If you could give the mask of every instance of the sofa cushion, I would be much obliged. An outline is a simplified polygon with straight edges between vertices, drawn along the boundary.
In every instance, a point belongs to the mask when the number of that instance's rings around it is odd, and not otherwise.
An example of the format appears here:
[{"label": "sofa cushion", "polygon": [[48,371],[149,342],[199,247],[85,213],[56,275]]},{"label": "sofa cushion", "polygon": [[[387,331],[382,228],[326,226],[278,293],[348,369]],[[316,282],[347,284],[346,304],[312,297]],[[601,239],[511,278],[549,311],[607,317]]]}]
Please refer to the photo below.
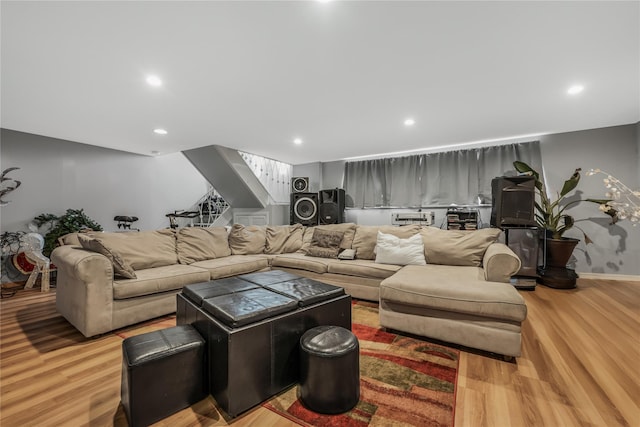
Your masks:
[{"label": "sofa cushion", "polygon": [[229,241],[229,246],[233,255],[259,254],[264,253],[266,242],[266,226],[247,226],[240,224],[234,224],[230,231],[228,239]]},{"label": "sofa cushion", "polygon": [[470,231],[460,230],[444,230],[434,227],[424,227],[421,231],[425,249],[425,255],[427,263],[458,266],[481,266],[484,254],[488,246],[496,241],[502,231],[496,228],[488,228]]},{"label": "sofa cushion", "polygon": [[352,223],[343,223],[339,224],[332,224],[320,225],[306,228],[303,238],[303,245],[300,251],[301,252],[306,254],[308,249],[311,245],[313,237],[314,230],[317,229],[329,231],[335,231],[344,233],[342,240],[340,244],[340,249],[350,249],[355,235],[356,224]]},{"label": "sofa cushion", "polygon": [[359,277],[378,279],[385,279],[398,271],[402,268],[400,265],[386,264],[378,264],[371,260],[340,260],[328,264],[328,273],[340,274]]},{"label": "sofa cushion", "polygon": [[326,273],[329,263],[337,261],[334,259],[313,257],[305,255],[301,253],[296,253],[292,254],[285,254],[277,255],[272,261],[272,268],[282,267],[303,270],[319,273]]},{"label": "sofa cushion", "polygon": [[209,272],[205,269],[195,267],[187,265],[175,264],[174,265],[138,270],[136,273],[137,279],[119,280],[115,280],[113,284],[113,298],[117,300],[137,297],[145,295],[149,295],[169,291],[182,289],[185,285],[201,282],[209,280]]},{"label": "sofa cushion", "polygon": [[190,265],[193,266],[207,269],[210,274],[210,279],[213,280],[258,271],[269,268],[269,258],[264,256],[242,255],[231,255],[231,256],[215,259],[200,261]]},{"label": "sofa cushion", "polygon": [[95,232],[87,233],[92,237],[98,237],[106,246],[115,251],[135,270],[139,270],[170,265],[178,263],[175,239],[175,232],[170,229],[162,229],[160,230],[144,231],[138,232],[108,233]]},{"label": "sofa cushion", "polygon": [[402,239],[391,234],[388,234],[378,231],[378,235],[376,247],[376,255],[375,262],[382,264],[411,265],[425,265],[424,247],[422,237],[418,234],[408,238]]},{"label": "sofa cushion", "polygon": [[81,246],[85,249],[102,254],[109,259],[112,264],[115,276],[119,276],[128,279],[135,279],[136,275],[131,266],[114,250],[107,245],[98,237],[91,237],[84,235],[77,234],[76,237]]},{"label": "sofa cushion", "polygon": [[425,266],[405,266],[397,273],[383,281],[380,286],[380,300],[389,301],[413,306],[445,311],[472,314],[497,319],[502,319],[519,322],[525,319],[527,310],[523,298],[512,285],[506,283],[490,282],[483,280],[483,273],[481,268],[475,267],[446,266],[440,265],[427,265]]},{"label": "sofa cushion", "polygon": [[231,255],[231,251],[228,241],[228,231],[223,227],[184,227],[179,229],[176,234],[177,242],[177,253],[179,262],[183,264],[187,264],[208,259],[213,259]]},{"label": "sofa cushion", "polygon": [[408,238],[419,233],[420,229],[420,225],[410,224],[412,225],[396,226],[368,226],[358,225],[355,232],[355,236],[353,240],[352,248],[356,250],[356,258],[374,260],[376,257],[374,253],[377,241],[377,235],[378,231],[401,238]]},{"label": "sofa cushion", "polygon": [[304,227],[300,224],[293,224],[295,225],[283,226],[266,226],[266,238],[265,253],[269,254],[292,253],[297,251],[302,247],[304,231]]}]

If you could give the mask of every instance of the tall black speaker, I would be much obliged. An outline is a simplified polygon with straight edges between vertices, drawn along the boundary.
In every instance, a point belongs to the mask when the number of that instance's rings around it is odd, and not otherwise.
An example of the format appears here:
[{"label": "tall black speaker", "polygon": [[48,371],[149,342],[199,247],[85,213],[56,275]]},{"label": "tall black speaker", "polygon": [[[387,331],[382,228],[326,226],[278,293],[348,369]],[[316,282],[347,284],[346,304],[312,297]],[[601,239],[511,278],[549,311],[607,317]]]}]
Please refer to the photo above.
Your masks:
[{"label": "tall black speaker", "polygon": [[319,193],[319,217],[318,215],[319,224],[335,224],[344,222],[345,198],[345,190],[337,188],[336,189],[322,190]]},{"label": "tall black speaker", "polygon": [[510,226],[537,226],[534,215],[535,199],[535,178],[528,176],[517,176],[513,177],[498,177],[493,179],[491,183],[492,189],[492,207],[490,224],[497,227]]},{"label": "tall black speaker", "polygon": [[318,224],[318,193],[295,192],[290,194],[290,224],[294,224],[298,223],[309,226]]}]

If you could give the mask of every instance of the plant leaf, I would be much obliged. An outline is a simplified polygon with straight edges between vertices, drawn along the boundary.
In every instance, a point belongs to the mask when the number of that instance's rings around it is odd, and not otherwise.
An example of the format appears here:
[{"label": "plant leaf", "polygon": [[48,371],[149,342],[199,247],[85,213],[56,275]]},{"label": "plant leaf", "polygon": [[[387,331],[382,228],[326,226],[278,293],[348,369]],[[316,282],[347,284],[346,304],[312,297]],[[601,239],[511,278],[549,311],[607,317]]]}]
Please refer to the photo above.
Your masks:
[{"label": "plant leaf", "polygon": [[570,179],[566,180],[560,193],[560,197],[563,197],[568,193],[576,188],[580,180],[580,174],[581,168],[577,168],[574,172]]},{"label": "plant leaf", "polygon": [[514,160],[513,165],[516,170],[521,173],[528,173],[535,177],[536,181],[540,180],[539,179],[539,173],[531,168],[529,165],[523,162],[519,161],[515,161]]}]

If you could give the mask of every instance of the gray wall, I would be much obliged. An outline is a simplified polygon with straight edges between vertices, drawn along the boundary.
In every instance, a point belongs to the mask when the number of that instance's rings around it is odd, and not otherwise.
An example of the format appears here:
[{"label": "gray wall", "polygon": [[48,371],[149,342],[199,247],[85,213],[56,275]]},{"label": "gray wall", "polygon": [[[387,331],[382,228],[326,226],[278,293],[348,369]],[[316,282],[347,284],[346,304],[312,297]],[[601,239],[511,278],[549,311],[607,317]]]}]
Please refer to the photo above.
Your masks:
[{"label": "gray wall", "polygon": [[84,209],[85,213],[104,227],[106,231],[117,230],[114,215],[134,215],[140,218],[133,226],[144,230],[161,228],[169,226],[166,214],[175,210],[187,209],[197,202],[207,191],[207,182],[181,153],[152,157],[144,156],[57,139],[2,129],[0,142],[1,166],[2,170],[13,166],[21,168],[8,175],[23,182],[21,186],[4,199],[13,201],[0,209],[0,230],[5,231],[26,230],[27,224],[39,213],[63,214],[68,208]]},{"label": "gray wall", "polygon": [[[637,189],[640,181],[638,163],[638,124],[628,125],[550,135],[541,138],[542,157],[547,185],[552,194],[556,193],[570,176],[575,168],[580,167],[584,170],[577,190],[582,192],[582,198],[607,198],[602,175],[586,176],[587,170],[598,168],[614,175],[629,187]],[[640,275],[640,226],[633,227],[627,219],[610,226],[609,217],[600,213],[596,204],[583,202],[567,211],[577,220],[582,220],[576,224],[595,242],[587,245],[580,230],[574,228],[564,235],[582,239],[574,253],[574,263],[577,272],[604,273],[614,273],[630,275]]]},{"label": "gray wall", "polygon": [[638,179],[635,185],[636,188],[640,188],[640,123],[639,121],[636,125],[636,133],[637,155],[637,163]]},{"label": "gray wall", "polygon": [[[632,188],[637,189],[640,185],[640,123],[621,126],[549,135],[540,138],[543,164],[549,188],[557,191],[577,167],[581,167],[585,173],[591,168],[597,168],[608,171]],[[570,210],[576,219],[586,219],[577,223],[595,243],[586,245],[581,232],[576,229],[568,231],[567,236],[583,239],[574,252],[573,266],[579,272],[634,275],[640,275],[640,226],[633,227],[629,221],[621,221],[611,227],[607,216],[600,214],[597,205],[590,203],[580,203]],[[391,220],[391,209],[348,209],[347,214],[347,221],[363,224],[389,224]],[[319,185],[324,188],[331,188],[341,185],[345,161],[322,163],[321,169],[323,181]],[[602,176],[589,177],[584,174],[578,188],[585,198],[605,198],[605,188],[602,182]],[[441,225],[447,209],[430,208],[426,209],[435,212],[435,225]],[[481,219],[485,224],[489,223],[490,209],[480,208]],[[298,171],[294,165],[294,172]]]}]

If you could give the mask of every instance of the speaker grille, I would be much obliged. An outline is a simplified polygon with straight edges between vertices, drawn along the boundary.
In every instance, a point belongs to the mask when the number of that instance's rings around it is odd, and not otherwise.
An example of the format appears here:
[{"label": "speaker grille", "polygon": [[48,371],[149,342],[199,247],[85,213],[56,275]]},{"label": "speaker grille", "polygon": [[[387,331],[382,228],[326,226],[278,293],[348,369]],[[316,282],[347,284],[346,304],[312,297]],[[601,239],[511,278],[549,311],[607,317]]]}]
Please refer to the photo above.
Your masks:
[{"label": "speaker grille", "polygon": [[337,189],[321,190],[319,193],[319,215],[318,220],[320,224],[335,224],[344,222],[345,198],[345,193],[344,189],[335,188]]},{"label": "speaker grille", "polygon": [[295,202],[294,209],[295,213],[297,217],[304,221],[308,221],[312,219],[316,215],[317,211],[316,205],[312,199],[305,197],[299,199]]},{"label": "speaker grille", "polygon": [[290,223],[292,224],[299,223],[305,225],[316,225],[318,216],[318,197],[316,193],[291,193],[290,216]]},{"label": "speaker grille", "polygon": [[516,225],[523,226],[535,226],[536,224],[534,213],[535,201],[535,182],[534,178],[526,176],[518,176],[516,177],[500,177],[492,179],[492,198],[491,225],[499,227]]},{"label": "speaker grille", "polygon": [[309,178],[307,177],[293,177],[291,180],[291,192],[294,193],[299,193],[308,192],[309,190]]}]

